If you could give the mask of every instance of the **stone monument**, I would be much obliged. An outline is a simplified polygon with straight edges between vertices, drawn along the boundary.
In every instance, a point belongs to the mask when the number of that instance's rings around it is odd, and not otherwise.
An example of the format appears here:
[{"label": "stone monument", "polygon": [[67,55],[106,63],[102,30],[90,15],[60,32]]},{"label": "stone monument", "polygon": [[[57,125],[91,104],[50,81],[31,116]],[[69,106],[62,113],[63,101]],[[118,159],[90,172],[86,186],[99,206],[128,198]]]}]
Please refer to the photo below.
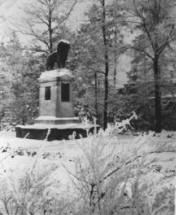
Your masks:
[{"label": "stone monument", "polygon": [[23,137],[34,139],[45,139],[49,140],[60,139],[68,139],[69,135],[75,134],[76,139],[80,136],[86,136],[87,132],[91,132],[96,128],[91,124],[83,124],[78,117],[74,117],[73,103],[72,86],[72,82],[74,79],[72,72],[66,68],[66,62],[68,54],[70,47],[70,43],[64,40],[60,40],[57,47],[57,52],[50,54],[47,59],[46,67],[46,71],[41,74],[39,80],[40,85],[39,102],[39,117],[35,121],[34,125],[26,125],[24,126],[20,125],[16,126],[16,137]]}]

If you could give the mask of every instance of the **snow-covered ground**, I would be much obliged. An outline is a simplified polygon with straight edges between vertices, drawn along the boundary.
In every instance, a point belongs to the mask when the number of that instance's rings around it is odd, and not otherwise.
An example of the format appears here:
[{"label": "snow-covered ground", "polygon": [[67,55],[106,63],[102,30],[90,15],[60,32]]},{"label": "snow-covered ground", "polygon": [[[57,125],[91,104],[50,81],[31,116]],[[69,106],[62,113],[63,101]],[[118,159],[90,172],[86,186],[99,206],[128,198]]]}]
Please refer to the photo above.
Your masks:
[{"label": "snow-covered ground", "polygon": [[[68,193],[71,196],[76,195],[75,189],[73,183],[73,176],[75,173],[75,164],[78,159],[83,159],[86,149],[91,147],[98,142],[101,145],[105,144],[106,146],[103,152],[108,155],[111,154],[111,160],[114,160],[113,167],[110,167],[110,170],[116,167],[117,158],[122,160],[127,167],[129,163],[134,164],[131,168],[138,169],[142,172],[140,178],[141,184],[146,183],[156,188],[154,189],[161,189],[162,186],[174,186],[174,181],[176,178],[176,132],[164,132],[156,135],[151,132],[147,135],[134,136],[130,135],[107,136],[109,135],[95,137],[91,136],[87,138],[76,140],[51,141],[53,142],[15,138],[14,133],[6,132],[0,132],[0,180],[7,182],[8,186],[12,185],[16,181],[24,176],[24,174],[31,171],[35,168],[38,172],[46,170],[52,166],[54,170],[51,175],[52,181],[59,183],[59,187],[58,192],[63,194],[68,197]],[[140,164],[135,164],[136,158],[140,158]]]},{"label": "snow-covered ground", "polygon": [[[91,142],[94,142],[95,138],[91,137],[79,140],[72,140],[54,141],[48,142],[46,141],[26,139],[20,138],[16,138],[14,132],[0,132],[0,165],[2,166],[1,171],[4,170],[6,171],[10,169],[13,170],[29,166],[31,162],[37,159],[45,163],[50,162],[56,163],[57,165],[64,164],[70,164],[74,163],[75,158],[80,157],[83,153],[81,145],[87,145]],[[164,132],[160,135],[156,135],[151,132],[149,135],[132,136],[130,135],[122,135],[110,137],[109,136],[101,137],[104,141],[108,143],[109,150],[113,149],[113,154],[130,157],[132,153],[136,153],[136,155],[140,155],[145,156],[147,161],[155,159],[155,164],[159,165],[161,164],[163,168],[168,170],[169,168],[176,172],[176,132]],[[65,179],[61,171],[61,177],[65,182]]]}]

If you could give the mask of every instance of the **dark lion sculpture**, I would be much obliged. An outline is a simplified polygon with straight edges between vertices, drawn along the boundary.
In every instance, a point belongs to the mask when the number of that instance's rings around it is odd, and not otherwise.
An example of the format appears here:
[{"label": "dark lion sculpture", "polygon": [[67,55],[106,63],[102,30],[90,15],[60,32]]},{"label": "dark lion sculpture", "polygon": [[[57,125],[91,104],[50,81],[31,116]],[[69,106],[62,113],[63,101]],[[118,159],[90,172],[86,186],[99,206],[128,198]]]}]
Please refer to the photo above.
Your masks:
[{"label": "dark lion sculpture", "polygon": [[48,56],[47,60],[46,67],[47,70],[51,70],[54,69],[55,63],[57,63],[58,68],[65,68],[65,66],[68,54],[70,48],[70,44],[69,42],[64,40],[60,40],[57,47],[57,52],[54,52]]}]

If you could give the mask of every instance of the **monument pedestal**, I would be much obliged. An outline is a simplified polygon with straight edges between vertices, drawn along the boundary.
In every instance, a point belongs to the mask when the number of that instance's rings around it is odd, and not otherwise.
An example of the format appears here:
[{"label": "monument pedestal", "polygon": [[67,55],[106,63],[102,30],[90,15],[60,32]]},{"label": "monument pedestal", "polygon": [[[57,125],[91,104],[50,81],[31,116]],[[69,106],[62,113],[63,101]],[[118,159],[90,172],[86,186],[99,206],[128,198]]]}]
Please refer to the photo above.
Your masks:
[{"label": "monument pedestal", "polygon": [[60,69],[48,71],[42,73],[39,79],[40,85],[40,99],[39,97],[40,114],[33,125],[26,125],[24,126],[20,125],[16,126],[16,136],[21,138],[38,139],[42,140],[45,139],[50,140],[48,141],[55,140],[68,139],[70,135],[74,134],[75,138],[79,138],[81,134],[81,136],[86,137],[87,132],[93,132],[95,128],[97,130],[100,126],[93,126],[93,124],[82,124],[79,118],[74,116],[73,106],[72,103],[73,99],[72,92],[72,86],[73,76],[70,70],[63,68],[65,69]]},{"label": "monument pedestal", "polygon": [[21,126],[23,125],[16,126],[16,137],[22,138],[33,139],[42,140],[46,140],[50,141],[57,140],[69,139],[73,135],[75,139],[77,139],[81,137],[87,137],[87,133],[93,133],[98,131],[99,127],[99,126],[94,127],[92,124],[87,125],[83,125],[82,123],[77,124],[73,124],[69,123],[71,124],[57,125],[39,124],[29,125]]},{"label": "monument pedestal", "polygon": [[55,125],[59,125],[73,123],[79,123],[81,122],[79,118],[77,117],[73,117],[65,118],[67,117],[59,118],[54,117],[48,116],[50,117],[44,116],[40,116],[42,117],[38,117],[35,121],[36,124],[42,124]]}]

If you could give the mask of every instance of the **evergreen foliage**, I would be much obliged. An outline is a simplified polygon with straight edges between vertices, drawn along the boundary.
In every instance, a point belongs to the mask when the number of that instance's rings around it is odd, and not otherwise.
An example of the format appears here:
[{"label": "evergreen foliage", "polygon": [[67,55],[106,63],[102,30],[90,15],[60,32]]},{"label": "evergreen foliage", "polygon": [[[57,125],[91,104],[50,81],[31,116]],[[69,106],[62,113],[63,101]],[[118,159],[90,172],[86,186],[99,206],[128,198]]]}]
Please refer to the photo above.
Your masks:
[{"label": "evergreen foliage", "polygon": [[3,104],[1,104],[2,108],[2,116],[1,121],[12,124],[21,123],[23,124],[32,122],[33,118],[37,116],[38,112],[38,96],[39,98],[38,91],[39,93],[38,78],[40,73],[43,69],[41,62],[41,58],[37,57],[37,58],[28,51],[25,50],[25,47],[21,46],[17,37],[14,33],[11,40],[5,44],[1,44],[2,51],[1,54],[1,75],[4,81],[1,85],[4,98]]}]

